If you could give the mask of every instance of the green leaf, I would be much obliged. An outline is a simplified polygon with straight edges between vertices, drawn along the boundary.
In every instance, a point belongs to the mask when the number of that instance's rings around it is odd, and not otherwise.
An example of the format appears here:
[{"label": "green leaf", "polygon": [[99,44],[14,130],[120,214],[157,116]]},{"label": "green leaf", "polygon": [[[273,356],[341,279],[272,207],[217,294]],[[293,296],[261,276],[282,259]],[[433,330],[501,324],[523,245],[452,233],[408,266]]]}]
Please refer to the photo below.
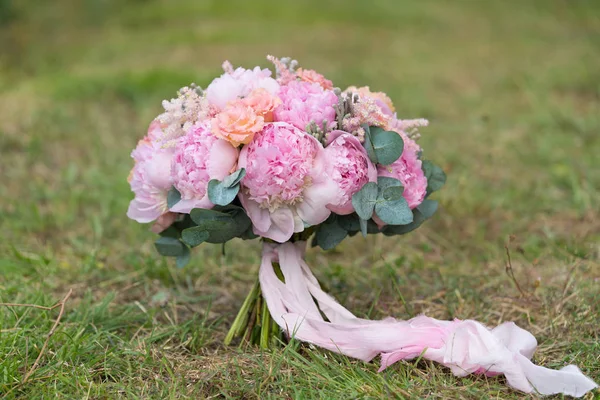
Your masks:
[{"label": "green leaf", "polygon": [[417,209],[423,214],[424,218],[431,218],[436,211],[438,207],[438,202],[434,200],[424,200],[418,207],[417,205]]},{"label": "green leaf", "polygon": [[347,215],[338,215],[337,218],[338,224],[344,229],[349,232],[355,232],[360,231],[360,224],[358,215],[355,213]]},{"label": "green leaf", "polygon": [[185,246],[179,239],[166,236],[158,238],[155,242],[155,247],[159,254],[165,256],[169,256],[174,257],[182,255],[185,251]]},{"label": "green leaf", "polygon": [[171,208],[178,203],[181,199],[181,195],[179,191],[173,186],[168,192],[167,195],[167,206],[169,209]]},{"label": "green leaf", "polygon": [[377,201],[378,189],[377,184],[373,182],[368,182],[356,193],[352,197],[352,204],[356,212],[361,219],[367,220],[371,218],[374,210],[376,199]]},{"label": "green leaf", "polygon": [[236,237],[243,235],[251,225],[251,221],[245,213],[237,207],[231,207],[228,212],[222,212],[213,210],[199,209],[192,209],[191,216],[198,227],[188,229],[200,229],[208,232],[209,236],[205,241],[209,243],[223,243]]},{"label": "green leaf", "polygon": [[370,127],[365,124],[361,126],[364,129],[365,133],[364,141],[363,145],[365,148],[368,156],[371,161],[375,164],[379,163],[378,162],[374,147],[373,146],[372,139],[370,131]]},{"label": "green leaf", "polygon": [[188,246],[195,247],[205,242],[209,239],[210,235],[206,228],[197,226],[199,227],[194,227],[188,228],[182,231],[182,239]]},{"label": "green leaf", "polygon": [[432,192],[440,190],[444,185],[446,181],[446,175],[442,169],[428,160],[424,160],[422,164],[422,169],[427,179],[428,184],[427,189],[428,195]]},{"label": "green leaf", "polygon": [[423,215],[416,207],[413,211],[413,220],[410,224],[404,225],[387,225],[382,229],[382,233],[386,236],[402,235],[410,232],[418,228],[426,219]]},{"label": "green leaf", "polygon": [[212,203],[217,205],[224,206],[230,204],[234,200],[238,193],[240,188],[239,183],[232,187],[227,187],[221,182],[214,179],[209,181],[208,186],[208,195],[209,199]]},{"label": "green leaf", "polygon": [[225,188],[232,188],[240,183],[240,182],[244,177],[246,175],[246,171],[244,168],[240,168],[242,169],[237,170],[228,176],[223,179],[222,184]]},{"label": "green leaf", "polygon": [[398,133],[391,131],[386,131],[379,127],[373,127],[370,128],[371,139],[374,151],[379,164],[385,165],[389,165],[396,161],[402,154],[404,147],[404,142],[402,138]]},{"label": "green leaf", "polygon": [[176,257],[176,264],[177,268],[182,268],[186,266],[189,262],[191,258],[191,254],[190,249],[186,246],[184,246],[184,253]]},{"label": "green leaf", "polygon": [[413,214],[406,201],[403,197],[398,200],[390,201],[377,202],[375,206],[375,212],[380,219],[387,224],[394,225],[405,225],[411,223],[413,220]]},{"label": "green leaf", "polygon": [[219,219],[231,217],[228,213],[215,210],[207,209],[196,208],[191,210],[190,215],[191,218],[195,224],[200,224],[207,220],[214,220],[218,221]]},{"label": "green leaf", "polygon": [[331,222],[326,222],[320,225],[317,231],[315,236],[315,240],[318,246],[325,250],[329,250],[335,247],[347,236],[348,232],[340,226],[335,219]]},{"label": "green leaf", "polygon": [[173,225],[172,225],[158,234],[161,236],[162,236],[174,238],[178,239],[180,237],[180,233],[178,229]]},{"label": "green leaf", "polygon": [[387,188],[383,191],[382,196],[385,201],[395,201],[401,199],[403,195],[404,189],[404,187],[400,186],[393,186]]}]

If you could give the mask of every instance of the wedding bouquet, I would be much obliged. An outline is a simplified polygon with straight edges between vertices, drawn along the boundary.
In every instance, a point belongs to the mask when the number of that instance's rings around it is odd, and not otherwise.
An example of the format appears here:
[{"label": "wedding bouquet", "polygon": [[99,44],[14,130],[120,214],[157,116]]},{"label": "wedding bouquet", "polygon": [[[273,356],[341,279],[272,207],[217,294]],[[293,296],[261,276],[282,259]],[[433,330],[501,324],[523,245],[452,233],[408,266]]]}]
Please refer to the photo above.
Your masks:
[{"label": "wedding bouquet", "polygon": [[421,356],[441,363],[460,376],[471,373],[504,374],[509,385],[524,392],[559,393],[580,396],[597,386],[573,365],[557,371],[535,366],[530,360],[537,345],[533,335],[509,322],[490,330],[474,320],[441,321],[422,316],[406,321],[389,318],[377,322],[358,318],[323,291],[303,258],[307,241],[312,237],[312,245],[331,250],[347,236],[373,234],[400,235],[413,231],[436,212],[437,202],[428,197],[444,185],[446,177],[441,168],[425,158],[417,141],[419,128],[427,125],[426,119],[399,119],[388,95],[363,87],[335,88],[330,80],[312,70],[299,68],[295,60],[268,57],[277,71],[274,79],[269,69],[234,69],[228,61],[223,64],[224,73],[203,89],[195,85],[180,89],[177,98],[162,103],[165,111],[154,120],[132,154],[135,164],[128,179],[135,196],[129,207],[128,216],[141,223],[154,222],[152,230],[160,235],[154,246],[161,255],[176,257],[176,264],[183,267],[190,259],[190,249],[203,243],[224,243],[234,238],[263,240],[263,254],[258,279],[244,302],[225,340],[228,345],[234,338],[268,347],[278,335],[304,341],[366,361],[381,355],[381,370],[396,362]]}]

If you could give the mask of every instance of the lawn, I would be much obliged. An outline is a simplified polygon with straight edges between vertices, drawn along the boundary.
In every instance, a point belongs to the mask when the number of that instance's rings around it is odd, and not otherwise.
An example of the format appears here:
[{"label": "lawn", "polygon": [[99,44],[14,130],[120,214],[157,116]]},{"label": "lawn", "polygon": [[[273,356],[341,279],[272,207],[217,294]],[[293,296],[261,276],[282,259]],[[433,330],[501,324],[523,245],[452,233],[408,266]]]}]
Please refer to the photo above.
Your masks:
[{"label": "lawn", "polygon": [[[540,341],[535,362],[554,369],[573,362],[595,381],[600,379],[600,1],[432,1],[342,1],[56,0],[0,0],[0,302],[54,306],[72,290],[62,309],[0,306],[0,397],[32,399],[197,398],[362,398],[522,398],[499,378],[454,378],[449,370],[425,361],[400,362],[380,374],[377,363],[364,363],[294,342],[272,352],[224,346],[221,341],[258,272],[260,241],[230,242],[223,256],[220,246],[200,245],[188,267],[180,269],[154,252],[152,232],[124,216],[132,196],[126,179],[133,162],[128,155],[154,116],[161,112],[161,101],[192,81],[205,87],[227,58],[236,66],[268,65],[264,55],[293,56],[305,67],[319,70],[340,87],[367,85],[390,94],[401,117],[430,119],[420,141],[428,157],[446,169],[449,182],[434,198],[440,201],[439,213],[418,231],[402,237],[353,237],[333,251],[310,250],[307,259],[330,293],[359,316],[409,318],[422,313],[441,319],[477,319],[491,326],[510,320],[531,331]],[[45,349],[44,342],[60,315],[60,319]],[[511,255],[512,274],[506,272],[507,252]]]}]

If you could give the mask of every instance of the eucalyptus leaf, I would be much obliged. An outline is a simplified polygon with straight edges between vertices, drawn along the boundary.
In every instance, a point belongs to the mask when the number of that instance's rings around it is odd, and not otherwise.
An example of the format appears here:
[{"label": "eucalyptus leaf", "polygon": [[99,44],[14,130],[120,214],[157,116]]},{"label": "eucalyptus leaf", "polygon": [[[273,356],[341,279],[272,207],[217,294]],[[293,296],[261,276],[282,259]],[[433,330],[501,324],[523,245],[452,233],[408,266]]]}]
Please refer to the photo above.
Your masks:
[{"label": "eucalyptus leaf", "polygon": [[390,177],[383,176],[379,176],[377,179],[377,184],[380,191],[381,192],[382,192],[388,188],[393,187],[403,187],[403,186],[402,182],[397,179]]},{"label": "eucalyptus leaf", "polygon": [[159,233],[160,236],[162,236],[174,238],[178,239],[180,236],[180,232],[173,224],[166,229]]},{"label": "eucalyptus leaf", "polygon": [[387,225],[382,229],[382,233],[387,236],[402,235],[410,232],[416,229],[421,226],[426,219],[423,215],[416,207],[413,211],[413,220],[410,224],[404,225]]},{"label": "eucalyptus leaf", "polygon": [[385,201],[395,201],[401,199],[403,195],[404,189],[404,187],[400,186],[393,186],[387,188],[383,191],[382,196]]},{"label": "eucalyptus leaf", "polygon": [[212,203],[217,205],[224,206],[230,204],[234,200],[238,193],[240,188],[239,183],[232,187],[227,187],[221,182],[214,179],[209,181],[207,190],[209,199]]},{"label": "eucalyptus leaf", "polygon": [[337,221],[333,220],[335,221],[328,223],[324,223],[320,225],[316,233],[315,238],[316,244],[325,250],[329,250],[335,247],[347,236],[348,232],[339,225]]},{"label": "eucalyptus leaf", "polygon": [[191,258],[191,254],[190,249],[186,246],[184,246],[184,253],[176,257],[176,265],[178,268],[182,268],[188,264]]},{"label": "eucalyptus leaf", "polygon": [[195,247],[205,242],[209,239],[210,235],[209,231],[208,231],[203,227],[194,227],[188,228],[182,231],[182,239],[188,246]]},{"label": "eucalyptus leaf", "polygon": [[422,164],[422,169],[427,179],[428,184],[427,189],[428,194],[432,192],[440,190],[444,185],[446,181],[446,175],[442,169],[438,166],[428,160],[424,160]]},{"label": "eucalyptus leaf", "polygon": [[181,194],[174,186],[168,191],[167,196],[167,206],[169,209],[171,208],[178,203],[181,199]]},{"label": "eucalyptus leaf", "polygon": [[237,170],[228,176],[223,179],[222,184],[225,188],[232,188],[240,183],[240,182],[244,177],[246,175],[246,171],[244,168],[240,168],[242,169]]},{"label": "eucalyptus leaf", "polygon": [[185,250],[185,246],[179,239],[166,236],[158,238],[155,242],[155,247],[158,253],[164,256],[168,256],[175,257],[183,254]]},{"label": "eucalyptus leaf", "polygon": [[364,130],[365,132],[364,141],[363,145],[366,151],[369,158],[373,163],[373,164],[377,164],[378,162],[374,147],[373,146],[372,139],[370,131],[370,127],[365,124],[361,126]]},{"label": "eucalyptus leaf", "polygon": [[387,224],[394,225],[405,225],[411,223],[413,220],[413,214],[406,201],[403,197],[397,200],[389,201],[377,202],[375,206],[375,212],[380,219]]},{"label": "eucalyptus leaf", "polygon": [[373,147],[378,163],[384,165],[389,165],[396,161],[402,154],[404,147],[404,142],[402,138],[398,133],[391,131],[386,131],[379,127],[370,127],[370,134]]},{"label": "eucalyptus leaf", "polygon": [[228,213],[215,210],[198,208],[196,208],[191,210],[190,215],[191,218],[195,224],[199,224],[206,220],[219,220],[219,218],[227,218],[230,216]]},{"label": "eucalyptus leaf", "polygon": [[434,200],[424,200],[417,208],[423,215],[426,219],[432,217],[436,211],[438,207],[438,202]]},{"label": "eucalyptus leaf", "polygon": [[338,224],[344,229],[349,232],[355,232],[360,231],[360,224],[358,215],[355,213],[345,215],[338,215],[337,218]]},{"label": "eucalyptus leaf", "polygon": [[378,189],[377,184],[373,182],[368,182],[356,193],[352,197],[352,204],[356,212],[361,219],[367,220],[371,218],[374,210],[376,199],[377,201]]}]

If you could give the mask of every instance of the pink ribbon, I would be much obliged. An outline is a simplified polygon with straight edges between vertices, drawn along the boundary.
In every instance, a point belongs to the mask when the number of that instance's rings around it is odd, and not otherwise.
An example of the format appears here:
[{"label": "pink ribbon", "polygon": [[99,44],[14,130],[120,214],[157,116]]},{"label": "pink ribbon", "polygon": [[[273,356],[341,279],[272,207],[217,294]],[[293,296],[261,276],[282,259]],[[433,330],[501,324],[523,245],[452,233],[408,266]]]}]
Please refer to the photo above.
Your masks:
[{"label": "pink ribbon", "polygon": [[[537,341],[532,334],[511,322],[504,323],[493,329],[489,329],[477,321],[469,320],[442,321],[423,316],[404,321],[392,318],[376,321],[358,318],[323,291],[304,260],[306,242],[288,243],[279,244],[265,243],[259,276],[262,292],[272,317],[289,336],[366,362],[381,354],[381,371],[399,360],[407,360],[421,356],[426,359],[438,362],[447,367],[457,376],[465,376],[471,373],[481,373],[492,376],[504,373],[509,386],[526,393],[536,392],[543,395],[562,394],[579,397],[599,386],[573,365],[554,370],[534,365],[530,360],[537,346]],[[278,262],[285,279],[285,283],[278,278],[273,268],[273,262]],[[327,320],[322,317],[320,311],[326,316]]]}]

